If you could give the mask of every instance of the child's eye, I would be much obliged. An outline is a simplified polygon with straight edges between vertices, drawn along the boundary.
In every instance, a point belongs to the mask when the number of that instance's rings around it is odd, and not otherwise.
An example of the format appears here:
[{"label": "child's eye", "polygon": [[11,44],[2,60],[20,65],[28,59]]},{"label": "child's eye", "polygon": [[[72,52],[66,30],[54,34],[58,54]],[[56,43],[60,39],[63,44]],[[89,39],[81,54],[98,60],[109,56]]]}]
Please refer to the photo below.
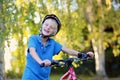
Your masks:
[{"label": "child's eye", "polygon": [[47,26],[48,26],[48,24],[44,24]]},{"label": "child's eye", "polygon": [[51,26],[50,27],[51,29],[55,29]]}]

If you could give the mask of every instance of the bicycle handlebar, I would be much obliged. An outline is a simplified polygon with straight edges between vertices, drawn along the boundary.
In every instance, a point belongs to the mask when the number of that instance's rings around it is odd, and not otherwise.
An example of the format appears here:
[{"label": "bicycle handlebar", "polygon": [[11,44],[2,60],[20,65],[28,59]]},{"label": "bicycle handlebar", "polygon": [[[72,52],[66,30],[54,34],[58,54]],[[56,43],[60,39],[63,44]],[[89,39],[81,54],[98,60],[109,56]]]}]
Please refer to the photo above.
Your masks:
[{"label": "bicycle handlebar", "polygon": [[[90,56],[86,55],[84,57],[80,58],[75,58],[77,57],[73,58],[68,58],[64,60],[52,60],[51,63],[51,67],[52,65],[56,66],[60,66],[64,65],[71,66],[72,64],[72,62],[84,61],[89,60],[88,57]],[[39,66],[44,67],[45,67],[45,64],[43,63]]]}]

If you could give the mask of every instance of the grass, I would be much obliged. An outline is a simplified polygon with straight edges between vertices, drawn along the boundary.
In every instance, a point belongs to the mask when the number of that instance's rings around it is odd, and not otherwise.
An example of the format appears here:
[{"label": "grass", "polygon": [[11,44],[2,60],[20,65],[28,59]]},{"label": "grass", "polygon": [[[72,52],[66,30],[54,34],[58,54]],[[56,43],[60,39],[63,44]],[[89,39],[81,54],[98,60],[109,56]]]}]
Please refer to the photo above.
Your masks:
[{"label": "grass", "polygon": [[63,74],[51,74],[50,77],[51,80],[59,80],[62,75]]},{"label": "grass", "polygon": [[[119,78],[114,78],[104,79],[98,78],[95,76],[91,76],[81,75],[77,75],[78,80],[120,80],[120,76]],[[55,73],[53,75],[53,72],[50,76],[50,80],[59,80],[60,78],[63,74],[59,74]],[[22,80],[20,79],[4,79],[7,80]]]}]

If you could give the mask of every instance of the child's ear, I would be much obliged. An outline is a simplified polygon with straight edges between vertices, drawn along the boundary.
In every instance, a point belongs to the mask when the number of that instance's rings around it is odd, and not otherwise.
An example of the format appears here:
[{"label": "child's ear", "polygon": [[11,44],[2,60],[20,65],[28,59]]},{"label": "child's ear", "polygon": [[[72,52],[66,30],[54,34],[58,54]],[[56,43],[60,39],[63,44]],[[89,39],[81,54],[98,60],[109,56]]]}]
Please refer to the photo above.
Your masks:
[{"label": "child's ear", "polygon": [[57,29],[55,29],[53,33],[54,36],[57,32]]}]

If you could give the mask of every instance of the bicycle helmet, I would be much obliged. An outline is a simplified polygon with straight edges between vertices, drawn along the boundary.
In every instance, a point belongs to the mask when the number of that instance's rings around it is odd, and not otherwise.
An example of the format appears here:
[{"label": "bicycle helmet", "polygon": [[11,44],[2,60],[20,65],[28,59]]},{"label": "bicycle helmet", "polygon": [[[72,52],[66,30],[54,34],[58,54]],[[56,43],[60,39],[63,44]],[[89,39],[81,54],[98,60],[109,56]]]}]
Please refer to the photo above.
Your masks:
[{"label": "bicycle helmet", "polygon": [[61,27],[61,23],[58,17],[54,14],[48,14],[50,15],[46,15],[43,20],[42,23],[43,24],[44,23],[46,19],[52,19],[56,21],[58,25],[57,28],[57,32],[54,34],[48,35],[50,36],[45,36],[42,32],[42,26],[40,29],[40,33],[41,31],[40,35],[45,38],[45,37],[49,37],[53,36],[58,33]]},{"label": "bicycle helmet", "polygon": [[46,15],[43,20],[42,25],[44,23],[46,19],[51,19],[49,18],[53,19],[57,22],[58,26],[56,27],[58,27],[57,32],[58,33],[61,27],[61,23],[58,17],[54,14],[48,14],[50,15]]}]

